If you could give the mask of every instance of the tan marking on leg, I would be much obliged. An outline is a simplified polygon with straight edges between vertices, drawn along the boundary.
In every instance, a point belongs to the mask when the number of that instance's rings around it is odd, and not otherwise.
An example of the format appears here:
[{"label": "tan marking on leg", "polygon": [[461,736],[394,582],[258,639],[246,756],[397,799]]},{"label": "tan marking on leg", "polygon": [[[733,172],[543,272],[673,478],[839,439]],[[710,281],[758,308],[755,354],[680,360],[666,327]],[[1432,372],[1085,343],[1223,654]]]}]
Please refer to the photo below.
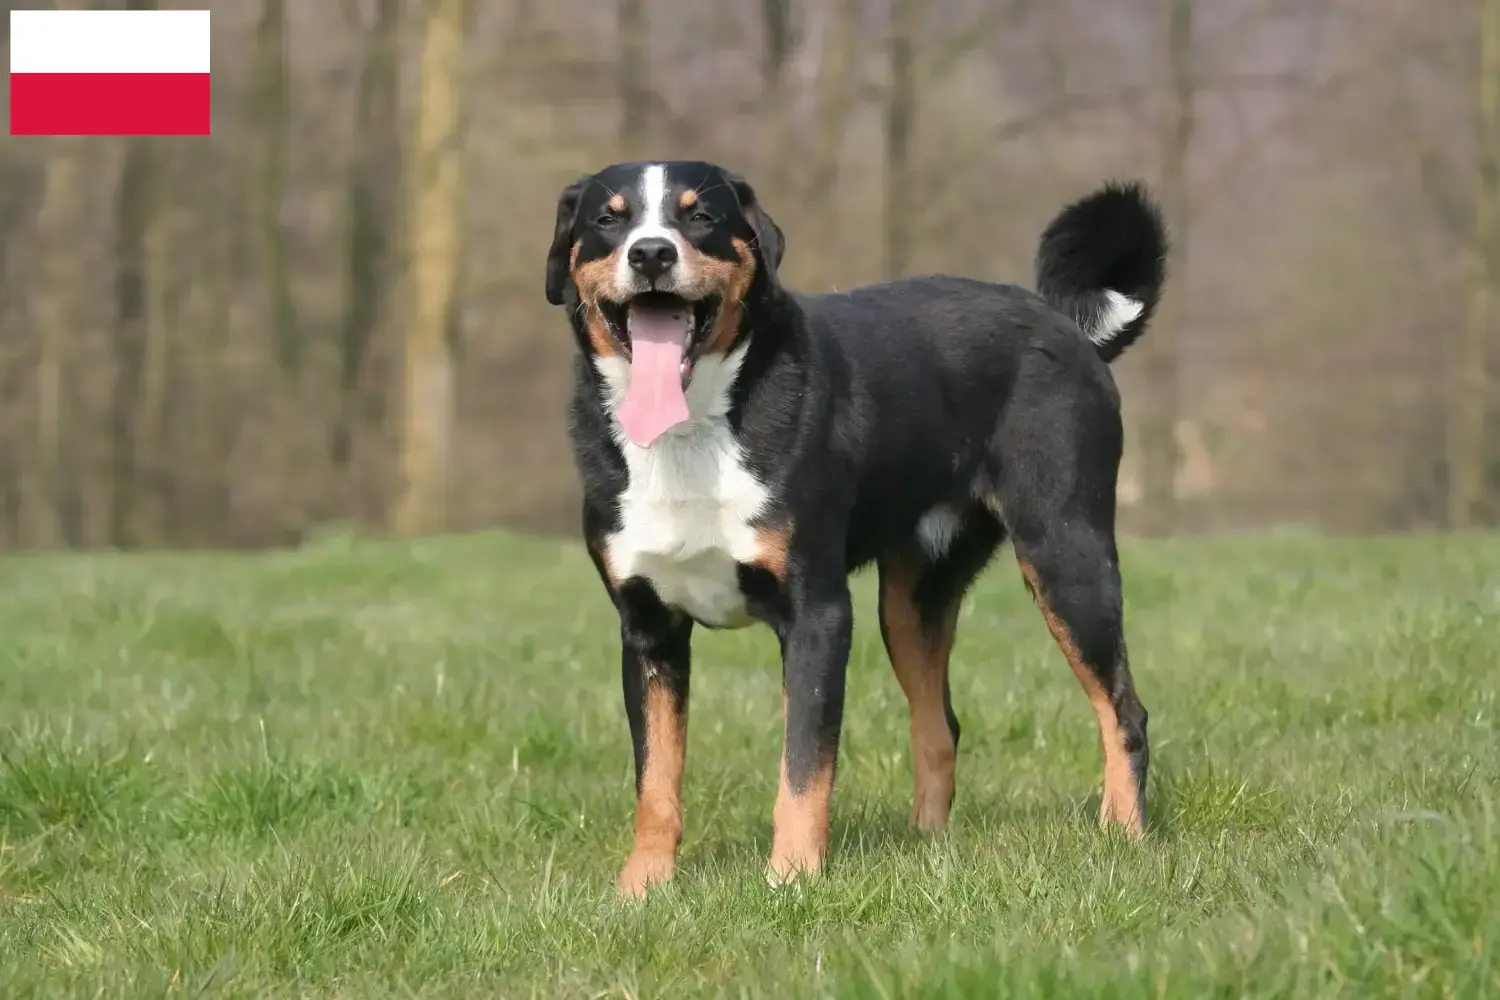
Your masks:
[{"label": "tan marking on leg", "polygon": [[679,197],[679,207],[685,210],[691,208],[697,204],[699,200],[699,196],[696,190],[690,188],[682,191]]},{"label": "tan marking on leg", "polygon": [[768,877],[773,884],[784,884],[796,878],[800,873],[813,874],[819,871],[827,848],[831,800],[835,771],[830,763],[820,767],[801,794],[794,792],[790,784],[784,751],[781,768],[779,788],[773,816],[773,841]]},{"label": "tan marking on leg", "polygon": [[911,753],[914,779],[914,796],[910,822],[920,830],[929,831],[943,827],[948,821],[955,788],[956,748],[944,706],[944,689],[961,601],[954,601],[934,627],[924,628],[918,608],[912,599],[916,572],[902,561],[892,560],[880,564],[880,610],[882,634],[892,667],[909,704]]},{"label": "tan marking on leg", "polygon": [[792,530],[787,527],[766,527],[756,529],[756,544],[757,552],[753,564],[767,571],[778,579],[785,579]]},{"label": "tan marking on leg", "polygon": [[664,685],[647,676],[644,707],[646,753],[637,802],[634,843],[618,882],[619,891],[626,896],[642,897],[650,885],[671,879],[675,872],[676,853],[682,834],[682,809],[680,792],[685,760],[687,711]]},{"label": "tan marking on leg", "polygon": [[1108,694],[1085,662],[1069,629],[1050,607],[1043,595],[1035,569],[1027,562],[1019,561],[1023,577],[1051,633],[1085,692],[1096,715],[1104,764],[1104,776],[1100,814],[1100,824],[1120,823],[1131,836],[1142,836],[1144,829],[1136,783],[1130,764],[1130,758],[1116,712]]},{"label": "tan marking on leg", "polygon": [[606,203],[608,210],[615,213],[623,213],[627,207],[626,198],[621,194],[617,193],[612,195]]}]

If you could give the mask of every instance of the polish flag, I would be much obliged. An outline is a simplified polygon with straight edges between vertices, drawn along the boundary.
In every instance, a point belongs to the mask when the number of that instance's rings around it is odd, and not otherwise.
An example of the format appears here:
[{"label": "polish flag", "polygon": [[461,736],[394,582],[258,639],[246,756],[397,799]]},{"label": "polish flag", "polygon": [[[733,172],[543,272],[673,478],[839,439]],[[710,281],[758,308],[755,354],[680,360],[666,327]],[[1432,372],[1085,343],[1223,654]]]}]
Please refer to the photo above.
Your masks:
[{"label": "polish flag", "polygon": [[10,131],[12,135],[201,135],[210,133],[210,15],[208,11],[151,10],[129,11],[26,10],[10,12]]}]

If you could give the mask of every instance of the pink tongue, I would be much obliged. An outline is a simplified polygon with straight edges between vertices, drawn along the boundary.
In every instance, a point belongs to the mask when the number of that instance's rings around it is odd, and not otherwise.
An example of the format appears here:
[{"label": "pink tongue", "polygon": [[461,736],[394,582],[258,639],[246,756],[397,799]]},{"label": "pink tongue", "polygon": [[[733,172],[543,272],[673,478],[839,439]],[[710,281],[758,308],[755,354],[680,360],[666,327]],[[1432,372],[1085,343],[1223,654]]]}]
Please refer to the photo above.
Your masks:
[{"label": "pink tongue", "polygon": [[689,416],[680,370],[683,359],[688,316],[683,310],[632,304],[628,314],[628,329],[632,354],[629,384],[618,412],[618,418],[629,439],[640,448],[648,447],[670,428],[687,420]]}]

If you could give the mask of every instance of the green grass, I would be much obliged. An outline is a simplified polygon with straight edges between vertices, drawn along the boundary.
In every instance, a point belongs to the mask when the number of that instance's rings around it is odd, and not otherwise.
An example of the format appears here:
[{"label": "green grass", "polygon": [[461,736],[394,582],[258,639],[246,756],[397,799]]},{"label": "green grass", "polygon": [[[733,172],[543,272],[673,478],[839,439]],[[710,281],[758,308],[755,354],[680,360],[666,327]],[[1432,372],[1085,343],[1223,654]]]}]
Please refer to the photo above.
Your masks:
[{"label": "green grass", "polygon": [[[686,785],[687,830],[678,880],[639,906],[616,900],[612,883],[631,834],[631,762],[618,682],[613,614],[575,546],[484,535],[401,546],[332,540],[304,551],[252,557],[7,557],[0,570],[0,996],[735,996],[1482,997],[1500,994],[1500,538],[1480,536],[1334,542],[1286,534],[1124,547],[1129,632],[1139,689],[1151,713],[1153,831],[1140,845],[1094,827],[1100,766],[1092,713],[1005,556],[966,603],[955,657],[954,700],[965,728],[953,829],[933,840],[906,831],[910,791],[903,701],[866,612],[855,640],[830,866],[822,879],[774,892],[763,882],[779,750],[780,688],[773,640],[760,630],[698,637]],[[858,580],[858,608],[871,608],[871,580]]]}]

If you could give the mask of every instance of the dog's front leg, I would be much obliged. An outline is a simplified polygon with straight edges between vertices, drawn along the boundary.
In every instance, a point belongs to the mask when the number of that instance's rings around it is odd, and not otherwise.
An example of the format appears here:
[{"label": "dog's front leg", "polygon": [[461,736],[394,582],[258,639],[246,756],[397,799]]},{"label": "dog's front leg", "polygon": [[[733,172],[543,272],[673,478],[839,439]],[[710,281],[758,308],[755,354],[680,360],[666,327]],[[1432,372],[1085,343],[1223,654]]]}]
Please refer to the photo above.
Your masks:
[{"label": "dog's front leg", "polygon": [[780,630],[783,661],[784,746],[775,812],[770,874],[772,882],[785,882],[800,873],[819,870],[827,847],[830,810],[844,703],[846,671],[851,642],[852,612],[846,578],[832,575],[816,581],[792,581],[789,618]]},{"label": "dog's front leg", "polygon": [[617,884],[622,895],[643,896],[650,885],[672,878],[683,827],[680,787],[684,769],[690,669],[691,619],[665,607],[645,584],[631,583],[616,596],[621,618],[622,686],[634,753],[636,788],[635,840]]}]

